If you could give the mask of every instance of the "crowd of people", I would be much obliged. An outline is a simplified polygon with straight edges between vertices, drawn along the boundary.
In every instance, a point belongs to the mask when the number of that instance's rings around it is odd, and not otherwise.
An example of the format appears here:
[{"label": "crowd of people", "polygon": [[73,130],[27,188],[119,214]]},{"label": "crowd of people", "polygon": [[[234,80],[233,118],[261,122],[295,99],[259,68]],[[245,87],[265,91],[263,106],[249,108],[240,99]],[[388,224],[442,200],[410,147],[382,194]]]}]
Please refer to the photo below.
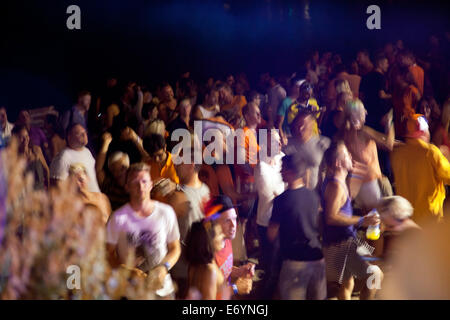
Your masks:
[{"label": "crowd of people", "polygon": [[[7,148],[13,139],[17,140],[19,153],[26,161],[26,172],[34,177],[34,190],[49,192],[68,179],[75,181],[79,195],[86,205],[95,206],[106,232],[106,251],[111,268],[127,268],[144,278],[152,271],[158,284],[157,299],[240,299],[248,297],[263,299],[350,299],[358,291],[360,299],[374,299],[380,287],[365,285],[371,276],[382,282],[393,268],[389,260],[399,249],[399,239],[420,232],[426,225],[443,223],[446,185],[450,184],[450,112],[448,47],[436,37],[431,37],[429,54],[419,58],[400,41],[387,44],[376,52],[358,51],[352,61],[344,61],[338,53],[313,51],[301,70],[287,76],[264,73],[252,87],[244,73],[199,83],[186,72],[173,84],[163,82],[154,90],[133,81],[123,82],[111,77],[102,92],[81,91],[73,107],[58,115],[48,114],[42,127],[34,126],[30,110],[21,110],[15,124],[9,122],[6,107],[0,107],[1,148]],[[200,144],[200,150],[214,150],[211,161],[195,159],[195,144]],[[381,237],[377,240],[366,239],[365,228],[380,227]],[[240,130],[246,136],[234,145],[228,138]],[[177,148],[179,132],[188,132],[190,138]],[[205,139],[209,129],[216,129],[221,138]],[[244,162],[235,161],[239,150],[243,150]]]}]

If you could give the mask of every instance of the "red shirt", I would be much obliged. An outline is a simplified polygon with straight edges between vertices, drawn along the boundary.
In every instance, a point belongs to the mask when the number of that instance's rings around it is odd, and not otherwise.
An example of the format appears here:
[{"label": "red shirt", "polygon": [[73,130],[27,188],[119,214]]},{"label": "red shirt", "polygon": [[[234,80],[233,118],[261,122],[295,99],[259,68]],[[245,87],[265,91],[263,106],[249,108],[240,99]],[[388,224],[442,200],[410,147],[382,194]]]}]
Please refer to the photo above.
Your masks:
[{"label": "red shirt", "polygon": [[230,282],[230,277],[233,265],[233,257],[232,244],[231,240],[227,239],[225,241],[225,245],[223,249],[216,253],[215,258],[217,264],[219,268],[222,272],[224,276],[228,283]]}]

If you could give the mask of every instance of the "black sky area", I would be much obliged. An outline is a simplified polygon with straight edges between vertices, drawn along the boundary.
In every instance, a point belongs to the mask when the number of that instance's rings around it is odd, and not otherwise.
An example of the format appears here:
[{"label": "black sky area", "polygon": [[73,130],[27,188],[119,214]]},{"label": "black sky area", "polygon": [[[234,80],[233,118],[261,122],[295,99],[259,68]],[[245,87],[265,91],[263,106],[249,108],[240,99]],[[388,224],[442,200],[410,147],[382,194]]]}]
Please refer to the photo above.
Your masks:
[{"label": "black sky area", "polygon": [[[152,85],[163,80],[173,81],[182,71],[189,70],[194,78],[202,79],[210,75],[219,77],[240,71],[247,72],[251,80],[263,71],[282,73],[298,70],[310,48],[338,51],[345,58],[352,58],[360,47],[374,50],[388,41],[403,39],[406,45],[420,54],[425,52],[430,34],[442,34],[449,29],[449,1],[363,1],[317,0],[279,1],[275,0],[179,1],[111,0],[107,1],[87,0],[21,1],[3,1],[0,5],[0,104],[5,105],[13,121],[19,109],[54,105],[62,110],[70,106],[77,91],[85,88],[95,92],[108,75],[115,75],[124,80],[131,79]],[[366,25],[366,7],[375,3],[381,7],[381,30],[367,30]],[[81,30],[68,30],[66,9],[71,3],[81,7]],[[303,10],[308,2],[311,20],[304,19]]]}]

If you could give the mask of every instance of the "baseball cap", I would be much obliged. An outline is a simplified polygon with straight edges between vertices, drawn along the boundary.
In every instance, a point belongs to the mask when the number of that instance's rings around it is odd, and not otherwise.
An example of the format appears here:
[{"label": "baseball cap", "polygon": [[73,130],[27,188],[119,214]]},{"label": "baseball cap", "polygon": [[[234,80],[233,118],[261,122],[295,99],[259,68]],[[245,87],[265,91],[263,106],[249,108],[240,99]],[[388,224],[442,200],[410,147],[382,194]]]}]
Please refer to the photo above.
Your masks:
[{"label": "baseball cap", "polygon": [[214,220],[220,217],[220,214],[230,209],[235,208],[237,207],[228,196],[224,195],[221,195],[213,197],[205,204],[204,208],[205,216],[205,220],[210,220],[208,221]]}]

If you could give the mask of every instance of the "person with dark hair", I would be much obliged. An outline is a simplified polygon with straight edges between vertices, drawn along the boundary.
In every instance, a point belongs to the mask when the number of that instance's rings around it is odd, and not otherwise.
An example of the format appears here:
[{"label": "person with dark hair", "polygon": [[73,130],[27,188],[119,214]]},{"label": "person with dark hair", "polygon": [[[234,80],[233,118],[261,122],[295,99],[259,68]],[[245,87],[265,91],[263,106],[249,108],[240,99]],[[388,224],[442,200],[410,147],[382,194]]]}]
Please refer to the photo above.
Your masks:
[{"label": "person with dark hair", "polygon": [[[345,181],[349,172],[354,170],[352,163],[352,158],[345,145],[341,140],[332,144],[325,154],[325,160],[327,167],[327,174],[322,186],[322,206],[324,211],[323,218],[323,252],[325,257],[327,280],[339,284],[338,299],[345,300],[350,300],[354,285],[354,277],[365,280],[370,276],[367,272],[370,265],[367,261],[363,260],[362,255],[371,254],[373,249],[363,240],[357,238],[355,228],[366,227],[379,224],[380,220],[376,215],[354,216],[349,189]],[[376,290],[364,286],[360,295],[361,300],[374,298]],[[372,267],[379,280],[384,275],[377,266]]]},{"label": "person with dark hair", "polygon": [[166,125],[170,123],[176,116],[176,111],[177,101],[174,97],[174,93],[172,87],[167,82],[161,89],[161,100],[158,106],[159,116],[164,122]]},{"label": "person with dark hair", "polygon": [[[192,129],[191,122],[191,115],[192,105],[190,99],[186,98],[181,100],[178,106],[178,116],[172,121],[171,121],[167,127],[167,130],[169,134],[169,140],[175,130],[179,129],[190,130]],[[170,143],[169,149],[173,149],[174,144]]]},{"label": "person with dark hair", "polygon": [[216,116],[216,114],[220,112],[219,99],[219,92],[216,87],[211,87],[205,95],[205,97],[202,105],[197,105],[194,109],[193,116],[195,120],[207,119],[212,118]]},{"label": "person with dark hair", "polygon": [[61,121],[63,129],[67,132],[68,127],[74,124],[79,124],[83,126],[87,131],[88,125],[88,113],[91,103],[91,95],[89,91],[82,90],[77,97],[77,102],[70,110],[66,111],[62,117]]},{"label": "person with dark hair", "polygon": [[86,148],[88,141],[86,129],[80,124],[74,123],[67,128],[67,147],[62,150],[53,160],[50,166],[50,177],[54,185],[58,181],[67,179],[70,165],[76,163],[82,163],[86,169],[89,180],[88,189],[92,192],[100,192],[96,176],[95,165],[95,160],[90,150]]},{"label": "person with dark hair", "polygon": [[390,100],[392,99],[392,95],[387,93],[387,81],[386,74],[389,68],[389,62],[385,55],[380,54],[375,57],[375,69],[363,77],[361,81],[360,92],[361,98],[368,112],[368,115],[366,121],[369,126],[378,131],[384,132],[387,124],[383,125],[382,120],[385,115],[389,112],[390,106]]},{"label": "person with dark hair", "polygon": [[196,288],[200,292],[202,300],[221,300],[227,298],[223,296],[224,291],[227,287],[224,277],[215,260],[215,254],[223,248],[224,244],[224,235],[220,224],[212,224],[209,216],[200,221],[193,223],[186,240],[186,259],[189,265],[188,274],[188,282],[190,288]]},{"label": "person with dark hair", "polygon": [[360,73],[359,74],[361,77],[364,76],[373,70],[374,67],[370,59],[370,55],[368,51],[365,49],[363,50],[359,50],[357,53],[356,60],[358,64],[359,68],[358,68]]},{"label": "person with dark hair", "polygon": [[63,129],[58,120],[57,116],[53,114],[50,114],[46,116],[44,124],[44,129],[46,132],[49,143],[49,155],[48,159],[50,163],[59,152],[63,150],[66,146],[65,134]]},{"label": "person with dark hair", "polygon": [[151,168],[151,174],[152,180],[156,183],[161,179],[169,179],[175,183],[179,183],[179,179],[176,172],[174,164],[173,165],[172,155],[167,149],[165,138],[158,134],[152,134],[145,137],[143,143],[144,149],[148,152],[150,159],[148,163]]},{"label": "person with dark hair", "polygon": [[44,133],[41,128],[33,125],[31,125],[31,118],[30,113],[26,110],[20,111],[18,119],[15,123],[26,127],[29,133],[30,141],[33,145],[40,147],[44,155],[49,154],[48,147],[48,142],[46,137]]},{"label": "person with dark hair", "polygon": [[320,200],[316,192],[307,189],[304,182],[304,176],[309,165],[307,159],[288,155],[283,158],[281,172],[283,179],[288,185],[288,189],[274,199],[273,206],[273,212],[267,232],[269,240],[274,241],[279,234],[280,242],[280,250],[282,265],[279,277],[279,283],[281,299],[286,300],[303,300],[307,299],[322,300],[326,298],[326,286],[325,263],[322,252],[322,246],[319,239],[319,214]]},{"label": "person with dark hair", "polygon": [[18,142],[18,153],[25,158],[27,163],[25,172],[28,173],[29,172],[33,175],[34,181],[34,188],[37,190],[42,190],[50,186],[50,180],[49,182],[50,174],[49,169],[43,154],[41,148],[32,144],[29,136],[29,132],[26,126],[18,124],[16,124],[12,130],[12,136],[17,138]]},{"label": "person with dark hair", "polygon": [[288,141],[288,136],[290,132],[286,119],[286,115],[289,108],[299,97],[300,93],[300,86],[298,82],[294,82],[289,89],[288,96],[284,99],[282,101],[277,110],[277,121],[275,125],[278,128],[283,145],[286,145]]}]

